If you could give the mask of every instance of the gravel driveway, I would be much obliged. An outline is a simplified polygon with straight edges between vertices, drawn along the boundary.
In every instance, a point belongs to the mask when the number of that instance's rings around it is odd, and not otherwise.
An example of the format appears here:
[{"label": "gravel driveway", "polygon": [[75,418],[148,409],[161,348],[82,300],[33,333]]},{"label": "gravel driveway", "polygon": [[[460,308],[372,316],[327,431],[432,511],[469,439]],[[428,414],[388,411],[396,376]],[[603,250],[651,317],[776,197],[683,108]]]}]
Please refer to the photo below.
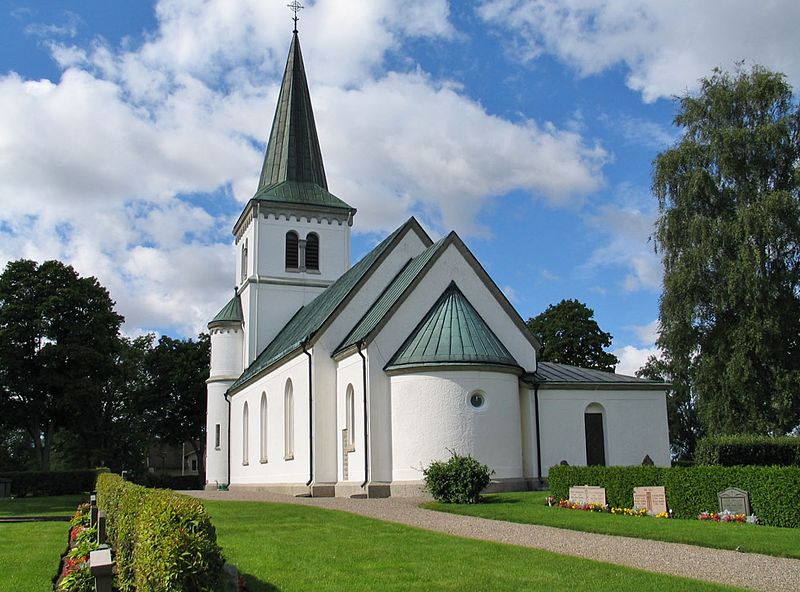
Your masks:
[{"label": "gravel driveway", "polygon": [[378,519],[469,538],[493,541],[538,549],[656,572],[686,577],[768,592],[800,592],[800,560],[780,558],[763,555],[705,548],[688,545],[580,532],[544,526],[520,524],[432,511],[417,507],[425,500],[414,498],[362,499],[356,498],[305,498],[258,491],[195,491],[185,493],[201,499],[257,501],[300,504],[354,513]]}]

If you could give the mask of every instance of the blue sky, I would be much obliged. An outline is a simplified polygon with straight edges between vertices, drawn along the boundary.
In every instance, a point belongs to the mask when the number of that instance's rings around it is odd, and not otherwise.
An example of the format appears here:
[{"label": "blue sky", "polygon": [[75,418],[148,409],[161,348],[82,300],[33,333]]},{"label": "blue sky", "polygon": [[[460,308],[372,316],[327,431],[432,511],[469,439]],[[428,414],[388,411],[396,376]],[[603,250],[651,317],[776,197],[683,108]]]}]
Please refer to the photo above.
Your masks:
[{"label": "blue sky", "polygon": [[[316,0],[300,11],[300,34],[330,189],[357,209],[353,253],[356,259],[413,213],[435,237],[456,229],[525,319],[564,298],[577,298],[593,308],[600,326],[614,335],[612,350],[623,360],[618,371],[632,373],[654,350],[662,268],[649,240],[657,208],[649,188],[652,159],[678,139],[673,96],[696,90],[698,78],[742,60],[783,71],[796,88],[800,74],[796,35],[800,2],[732,0],[725,3],[639,0],[542,2],[534,0],[447,1],[443,0]],[[233,223],[255,189],[292,29],[287,0],[36,1],[0,0],[0,264],[20,257],[65,260],[108,287],[130,334],[152,331],[179,336],[194,336],[229,297],[234,280]]]}]

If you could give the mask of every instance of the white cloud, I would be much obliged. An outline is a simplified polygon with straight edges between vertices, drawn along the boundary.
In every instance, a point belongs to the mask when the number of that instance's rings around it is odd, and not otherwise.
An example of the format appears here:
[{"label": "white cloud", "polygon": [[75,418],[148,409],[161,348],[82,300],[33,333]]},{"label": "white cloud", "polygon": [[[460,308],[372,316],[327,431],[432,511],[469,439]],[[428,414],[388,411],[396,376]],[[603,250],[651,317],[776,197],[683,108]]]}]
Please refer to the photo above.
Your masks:
[{"label": "white cloud", "polygon": [[630,187],[624,185],[617,188],[617,194],[614,202],[601,205],[587,217],[588,224],[603,238],[601,245],[593,251],[582,267],[586,270],[600,270],[618,267],[628,270],[620,286],[624,291],[631,292],[644,289],[655,291],[661,289],[662,273],[661,260],[655,252],[650,237],[653,233],[656,213],[652,206],[645,205],[650,196],[642,198]]},{"label": "white cloud", "polygon": [[[250,0],[160,0],[156,6],[157,27],[136,47],[129,40],[114,48],[99,38],[86,46],[51,44],[51,53],[63,70],[60,80],[27,80],[13,72],[0,77],[0,263],[23,256],[39,260],[57,258],[70,263],[83,275],[95,275],[116,300],[131,335],[154,327],[194,336],[230,296],[233,255],[228,232],[240,206],[254,192],[288,46],[291,23],[284,4]],[[467,234],[483,232],[476,216],[492,197],[518,188],[558,204],[591,192],[602,184],[601,168],[609,156],[601,146],[586,144],[580,133],[533,121],[512,122],[491,115],[450,81],[436,80],[420,71],[384,73],[384,61],[391,52],[400,52],[408,37],[455,38],[446,0],[358,0],[348,3],[320,0],[303,10],[300,28],[331,189],[358,208],[358,229],[363,232],[389,229],[412,213],[418,213],[433,231],[454,228]]]},{"label": "white cloud", "polygon": [[658,320],[656,319],[645,325],[636,325],[626,328],[634,332],[642,345],[654,345],[660,334],[660,325]]},{"label": "white cloud", "polygon": [[785,73],[796,88],[800,82],[800,55],[797,51],[796,25],[800,20],[800,4],[794,0],[776,0],[769,2],[753,2],[749,0],[730,0],[724,4],[686,0],[564,0],[557,2],[542,0],[484,0],[478,12],[486,21],[507,27],[517,34],[515,41],[522,59],[534,59],[542,53],[549,53],[571,66],[582,76],[597,74],[618,64],[624,64],[628,71],[627,84],[649,101],[680,94],[695,88],[698,78],[709,75],[716,65],[729,70],[736,62],[745,59]]},{"label": "white cloud", "polygon": [[615,370],[616,373],[628,376],[634,376],[637,370],[644,366],[648,358],[652,355],[660,357],[660,349],[653,347],[638,348],[630,345],[611,351],[620,360]]}]

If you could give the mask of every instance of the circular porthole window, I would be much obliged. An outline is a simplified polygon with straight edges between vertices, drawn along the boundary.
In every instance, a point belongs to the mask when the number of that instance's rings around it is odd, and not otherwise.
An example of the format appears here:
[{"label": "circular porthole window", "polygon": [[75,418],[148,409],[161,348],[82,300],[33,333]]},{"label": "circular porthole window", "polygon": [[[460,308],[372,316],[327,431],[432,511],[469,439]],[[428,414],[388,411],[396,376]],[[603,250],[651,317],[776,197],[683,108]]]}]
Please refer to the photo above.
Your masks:
[{"label": "circular porthole window", "polygon": [[484,407],[486,403],[486,399],[485,394],[479,391],[475,391],[469,395],[469,402],[472,407],[476,409],[480,409]]}]

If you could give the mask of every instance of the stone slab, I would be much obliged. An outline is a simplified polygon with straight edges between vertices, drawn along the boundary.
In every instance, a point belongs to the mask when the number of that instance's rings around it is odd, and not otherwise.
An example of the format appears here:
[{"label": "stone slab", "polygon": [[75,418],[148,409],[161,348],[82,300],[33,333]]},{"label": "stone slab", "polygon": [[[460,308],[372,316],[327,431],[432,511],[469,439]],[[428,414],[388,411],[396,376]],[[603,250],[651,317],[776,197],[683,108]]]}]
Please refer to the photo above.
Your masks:
[{"label": "stone slab", "polygon": [[740,489],[732,487],[718,493],[719,509],[721,513],[727,510],[733,514],[743,514],[748,516],[752,513],[751,510],[749,496],[748,492]]},{"label": "stone slab", "polygon": [[570,487],[569,492],[569,500],[578,503],[585,504],[598,503],[602,505],[606,505],[606,491],[603,487],[586,485],[584,486],[580,486]]},{"label": "stone slab", "polygon": [[648,514],[654,515],[668,511],[665,489],[663,486],[639,487],[634,488],[633,497],[633,504],[636,509],[647,509]]}]

